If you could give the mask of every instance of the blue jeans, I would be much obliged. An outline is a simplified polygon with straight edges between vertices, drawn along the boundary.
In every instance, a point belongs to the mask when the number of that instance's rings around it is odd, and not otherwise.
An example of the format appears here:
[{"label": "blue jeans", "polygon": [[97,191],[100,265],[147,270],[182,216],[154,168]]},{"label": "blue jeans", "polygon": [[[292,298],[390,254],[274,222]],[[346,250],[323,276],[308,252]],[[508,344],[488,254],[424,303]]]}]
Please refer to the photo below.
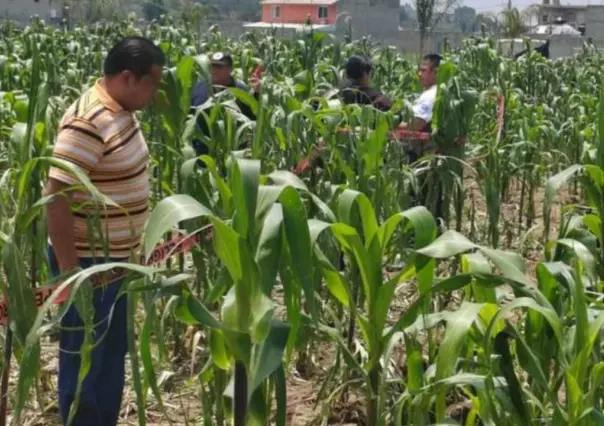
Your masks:
[{"label": "blue jeans", "polygon": [[[127,336],[127,297],[118,297],[121,281],[94,290],[93,305],[95,310],[93,338],[95,346],[91,354],[91,368],[82,385],[78,410],[72,423],[73,426],[113,426],[117,425],[124,387],[125,373],[125,357],[128,349]],[[58,383],[60,412],[66,425],[69,415],[69,411],[76,394],[80,364],[80,352],[84,337],[83,323],[76,309],[73,305],[67,311],[61,321]],[[52,247],[49,247],[48,254],[52,274],[56,276],[60,273]],[[86,268],[96,264],[105,263],[104,259],[83,258],[79,260],[82,268]],[[109,324],[109,317],[113,306],[113,313]],[[73,331],[66,328],[81,328]],[[112,259],[112,262],[120,260]]]}]

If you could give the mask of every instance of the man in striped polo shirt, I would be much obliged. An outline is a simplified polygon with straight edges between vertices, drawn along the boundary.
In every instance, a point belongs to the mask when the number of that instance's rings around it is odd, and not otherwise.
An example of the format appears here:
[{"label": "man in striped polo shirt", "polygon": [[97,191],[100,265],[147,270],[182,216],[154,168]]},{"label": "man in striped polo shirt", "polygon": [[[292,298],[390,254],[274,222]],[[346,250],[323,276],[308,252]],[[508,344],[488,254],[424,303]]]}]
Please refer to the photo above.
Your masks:
[{"label": "man in striped polo shirt", "polygon": [[[142,231],[148,216],[149,182],[148,172],[149,152],[134,111],[145,108],[153,99],[161,82],[165,57],[161,50],[149,40],[139,37],[127,37],[113,47],[105,59],[103,77],[70,106],[62,118],[52,156],[78,166],[85,172],[98,190],[120,207],[93,205],[89,194],[81,190],[68,190],[70,186],[81,184],[73,174],[56,167],[51,168],[45,190],[46,195],[57,194],[47,206],[47,220],[49,235],[49,257],[53,274],[66,273],[79,267],[86,268],[96,263],[126,261],[138,251]],[[92,361],[89,373],[84,381],[73,425],[108,426],[117,424],[123,391],[125,374],[125,356],[127,352],[127,328],[126,297],[119,297],[120,284],[114,284],[94,290],[95,326],[93,337],[96,346],[92,353]],[[66,423],[75,398],[80,365],[80,349],[84,338],[83,323],[76,309],[73,305],[65,314],[61,322],[59,370],[59,403],[61,415]]]}]

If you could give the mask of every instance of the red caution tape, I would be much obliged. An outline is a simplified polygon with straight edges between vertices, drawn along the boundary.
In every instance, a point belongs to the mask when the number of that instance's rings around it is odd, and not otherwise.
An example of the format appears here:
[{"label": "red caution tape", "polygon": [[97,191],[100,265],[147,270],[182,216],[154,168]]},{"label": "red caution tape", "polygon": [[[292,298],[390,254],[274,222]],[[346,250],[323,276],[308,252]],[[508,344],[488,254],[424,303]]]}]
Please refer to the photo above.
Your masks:
[{"label": "red caution tape", "polygon": [[[141,264],[154,265],[161,263],[171,256],[189,252],[198,245],[202,238],[211,236],[212,228],[208,228],[204,233],[198,233],[190,235],[176,237],[163,244],[159,245],[155,248],[146,262],[141,258]],[[109,284],[115,283],[126,276],[127,272],[121,268],[116,268],[101,274],[94,275],[90,280],[94,289]],[[42,286],[35,289],[35,302],[39,309],[63,283],[58,284]],[[5,300],[3,298],[0,302],[0,325],[6,324],[8,317],[8,308]],[[66,301],[69,297],[72,288],[66,287],[57,298],[53,300],[53,304],[60,304]]]}]

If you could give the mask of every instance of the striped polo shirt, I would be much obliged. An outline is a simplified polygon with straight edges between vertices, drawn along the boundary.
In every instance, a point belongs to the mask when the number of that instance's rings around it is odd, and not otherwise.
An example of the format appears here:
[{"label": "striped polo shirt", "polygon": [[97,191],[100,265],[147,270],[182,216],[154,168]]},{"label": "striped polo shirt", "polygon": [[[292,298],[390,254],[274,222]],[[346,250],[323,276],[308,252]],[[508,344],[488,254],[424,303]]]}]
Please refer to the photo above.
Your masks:
[{"label": "striped polo shirt", "polygon": [[[99,80],[68,108],[61,121],[52,156],[73,163],[86,172],[96,188],[120,207],[92,204],[90,194],[83,190],[72,191],[72,208],[75,224],[75,240],[78,257],[104,257],[104,244],[108,245],[110,257],[123,259],[130,257],[131,253],[137,254],[141,243],[140,238],[148,216],[150,187],[148,173],[149,151],[134,113],[125,110],[106,92]],[[56,167],[51,168],[48,176],[70,185],[81,184],[73,174]]]}]

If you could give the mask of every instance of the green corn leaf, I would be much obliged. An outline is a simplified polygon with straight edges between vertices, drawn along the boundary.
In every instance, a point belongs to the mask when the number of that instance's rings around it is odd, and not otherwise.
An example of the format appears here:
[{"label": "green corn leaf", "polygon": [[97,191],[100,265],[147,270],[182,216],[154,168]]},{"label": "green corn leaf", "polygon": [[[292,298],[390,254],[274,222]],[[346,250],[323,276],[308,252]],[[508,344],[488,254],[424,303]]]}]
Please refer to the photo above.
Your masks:
[{"label": "green corn leaf", "polygon": [[601,168],[604,169],[604,114],[604,90],[600,89],[600,93],[598,111],[598,120],[597,125],[598,133],[597,156],[597,160],[596,164]]},{"label": "green corn leaf", "polygon": [[522,388],[514,369],[513,359],[511,353],[508,341],[509,334],[505,330],[496,335],[495,340],[495,352],[500,355],[499,365],[504,378],[506,379],[509,389],[510,398],[515,409],[516,418],[518,422],[528,421],[529,417],[528,410],[523,394]]},{"label": "green corn leaf", "polygon": [[209,218],[213,216],[212,212],[207,208],[191,197],[187,195],[179,194],[164,199],[158,203],[150,215],[146,227],[146,231],[143,240],[145,258],[149,258],[151,253],[166,233],[174,228],[179,222],[205,216]]},{"label": "green corn leaf", "polygon": [[424,248],[434,241],[437,231],[436,222],[429,210],[422,206],[417,206],[406,211],[395,215],[391,217],[379,227],[379,232],[381,245],[385,250],[397,226],[405,219],[409,221],[415,233],[415,248],[418,249]]},{"label": "green corn leaf", "polygon": [[489,279],[480,278],[480,275],[485,276],[485,275],[492,276],[492,268],[487,259],[480,253],[471,253],[462,256],[462,270],[463,272],[476,275],[472,284],[472,292],[476,302],[481,303],[497,303],[497,297],[495,289],[489,287]]},{"label": "green corn leaf", "polygon": [[315,304],[315,291],[313,279],[314,274],[314,270],[312,258],[312,242],[308,224],[306,212],[299,195],[293,187],[288,187],[281,195],[279,199],[283,209],[284,227],[285,235],[290,251],[293,255],[291,259],[292,268],[303,288],[306,299],[306,306],[312,318],[316,320],[318,315]]},{"label": "green corn leaf", "polygon": [[128,295],[127,303],[128,305],[127,311],[128,323],[128,346],[132,371],[132,381],[136,396],[138,420],[140,426],[146,426],[146,408],[145,399],[142,388],[142,381],[140,373],[139,360],[136,342],[135,329],[136,304],[137,304],[138,297],[137,293],[132,293]]},{"label": "green corn leaf", "polygon": [[230,360],[230,356],[228,352],[224,335],[219,329],[213,329],[210,334],[210,349],[213,361],[219,368],[223,370],[228,371],[232,368],[232,364]]},{"label": "green corn leaf", "polygon": [[286,426],[287,416],[287,386],[285,372],[283,365],[277,368],[273,374],[273,378],[275,386],[276,411],[275,416],[275,426]]},{"label": "green corn leaf", "polygon": [[276,282],[276,277],[281,260],[280,254],[283,240],[281,231],[283,224],[283,211],[281,205],[273,204],[269,212],[266,216],[261,232],[255,257],[255,261],[258,266],[261,278],[260,278],[262,287],[265,294],[270,295]]},{"label": "green corn leaf", "polygon": [[254,348],[250,369],[249,379],[250,383],[249,391],[250,395],[272,374],[282,365],[284,352],[288,338],[289,328],[286,324],[274,319],[270,325],[270,329],[268,335],[259,345]]},{"label": "green corn leaf", "polygon": [[540,387],[540,390],[545,392],[553,403],[557,395],[549,390],[549,385],[548,378],[541,366],[539,359],[522,335],[513,325],[508,325],[508,333],[516,340],[518,361],[521,367],[530,374],[533,381],[533,388]]},{"label": "green corn leaf", "polygon": [[575,164],[547,180],[545,187],[545,191],[543,205],[543,214],[545,225],[546,238],[549,231],[549,225],[551,218],[551,211],[555,195],[561,187],[569,181],[569,179],[582,172],[583,166]]},{"label": "green corn leaf", "polygon": [[354,207],[358,205],[362,227],[362,229],[356,229],[360,236],[362,232],[365,244],[367,248],[378,230],[378,226],[374,210],[367,196],[357,191],[347,189],[342,192],[338,200],[338,216],[343,223],[355,228],[354,218]]},{"label": "green corn leaf", "polygon": [[[490,342],[494,328],[499,318],[503,317],[515,309],[522,308],[528,308],[541,314],[546,319],[553,331],[557,340],[558,345],[562,346],[564,338],[563,337],[563,327],[560,319],[554,310],[550,307],[540,305],[536,300],[526,297],[518,298],[501,308],[489,325],[485,335],[484,347],[487,348],[487,353],[490,353]],[[566,364],[566,363],[563,359],[561,363]]]},{"label": "green corn leaf", "polygon": [[332,222],[336,222],[337,220],[334,214],[327,204],[324,202],[317,196],[311,192],[301,179],[291,172],[283,170],[278,170],[269,174],[268,177],[271,181],[278,185],[286,186],[290,186],[300,191],[309,196],[324,218]]},{"label": "green corn leaf", "polygon": [[153,315],[148,314],[145,319],[139,338],[140,355],[140,359],[143,366],[146,381],[149,385],[158,403],[158,405],[162,413],[167,417],[167,413],[163,401],[162,395],[157,383],[151,351],[151,334],[153,323]]},{"label": "green corn leaf", "polygon": [[440,259],[445,259],[468,251],[476,248],[477,246],[462,235],[454,231],[449,230],[444,233],[435,241],[426,247],[421,248],[416,252],[429,257]]},{"label": "green corn leaf", "polygon": [[566,401],[567,413],[569,417],[569,424],[576,424],[575,422],[578,420],[583,410],[583,396],[579,385],[574,377],[569,373],[564,374],[565,381],[566,397]]},{"label": "green corn leaf", "polygon": [[[439,391],[455,386],[471,386],[481,390],[486,388],[486,376],[470,373],[458,373],[451,376],[433,383],[429,385],[425,386],[421,389],[422,392],[431,393]],[[495,388],[502,388],[508,386],[503,377],[494,377]]]},{"label": "green corn leaf", "polygon": [[27,339],[34,325],[34,320],[36,313],[33,290],[26,279],[23,255],[15,243],[9,239],[3,240],[2,255],[3,267],[7,282],[5,298],[10,313],[9,325],[17,341],[24,349],[21,360],[14,411],[15,419],[19,421],[32,385],[38,374],[39,368],[40,344],[38,339]]},{"label": "green corn leaf", "polygon": [[333,234],[347,251],[353,255],[357,263],[361,275],[362,281],[363,289],[368,299],[369,306],[373,306],[381,280],[381,276],[380,265],[375,263],[367,250],[363,245],[361,240],[355,229],[342,223],[337,223],[331,227]]},{"label": "green corn leaf", "polygon": [[[575,357],[572,361],[570,366],[569,373],[575,377],[579,385],[585,390],[588,390],[586,380],[588,373],[588,369],[590,366],[590,359],[593,354],[594,346],[604,326],[604,314],[600,314],[595,321],[590,324],[586,338],[583,346],[576,346],[575,351]],[[578,345],[579,342],[577,337],[576,344]],[[582,326],[587,327],[587,323]],[[577,328],[579,328],[579,324],[577,324]]]},{"label": "green corn leaf", "polygon": [[231,217],[232,213],[232,209],[233,197],[232,193],[226,182],[222,178],[219,173],[215,162],[213,158],[207,155],[203,155],[198,158],[207,165],[206,166],[211,174],[213,181],[217,188],[219,193],[223,208],[224,213],[227,217]]},{"label": "green corn leaf", "polygon": [[573,239],[568,239],[564,238],[562,239],[558,239],[555,243],[566,247],[572,250],[580,261],[581,261],[587,273],[590,278],[595,279],[596,277],[596,266],[597,260],[591,252],[585,245],[578,241]]},{"label": "green corn leaf", "polygon": [[251,316],[250,333],[253,343],[258,343],[264,341],[267,337],[273,316],[275,307],[271,299],[269,299],[261,290],[255,291],[255,293],[250,302],[251,310],[250,308]]},{"label": "green corn leaf", "polygon": [[233,227],[243,238],[254,242],[255,228],[255,217],[258,198],[258,191],[260,172],[260,160],[237,159],[231,156],[231,166],[230,170],[232,191],[235,209],[235,216],[233,220]]},{"label": "green corn leaf", "polygon": [[600,390],[602,385],[604,382],[604,362],[599,362],[593,366],[590,375],[590,381],[591,387],[589,391],[587,392],[585,400],[585,405],[589,407],[594,405],[594,399],[596,395]]},{"label": "green corn leaf", "polygon": [[451,313],[447,319],[447,326],[444,338],[441,344],[440,351],[443,356],[438,356],[435,380],[441,380],[454,374],[458,356],[467,338],[467,334],[471,326],[477,319],[480,311],[487,305],[464,302],[460,308],[455,313]]},{"label": "green corn leaf", "polygon": [[195,61],[191,56],[186,56],[178,63],[176,72],[178,77],[179,89],[180,111],[186,118],[186,114],[188,114],[191,103],[191,95],[192,91]]},{"label": "green corn leaf", "polygon": [[190,295],[185,295],[185,296],[173,299],[173,303],[177,304],[174,313],[177,319],[178,319],[186,324],[193,325],[200,324],[215,329],[223,329],[224,327],[203,304]]},{"label": "green corn leaf", "polygon": [[351,306],[352,295],[348,284],[343,278],[340,273],[334,270],[336,268],[331,269],[323,268],[323,276],[324,276],[326,285],[331,294],[346,308],[350,308]]},{"label": "green corn leaf", "polygon": [[236,87],[229,87],[227,90],[233,94],[236,98],[238,100],[249,106],[254,115],[258,116],[259,112],[259,102],[255,99],[253,95],[248,92]]}]

